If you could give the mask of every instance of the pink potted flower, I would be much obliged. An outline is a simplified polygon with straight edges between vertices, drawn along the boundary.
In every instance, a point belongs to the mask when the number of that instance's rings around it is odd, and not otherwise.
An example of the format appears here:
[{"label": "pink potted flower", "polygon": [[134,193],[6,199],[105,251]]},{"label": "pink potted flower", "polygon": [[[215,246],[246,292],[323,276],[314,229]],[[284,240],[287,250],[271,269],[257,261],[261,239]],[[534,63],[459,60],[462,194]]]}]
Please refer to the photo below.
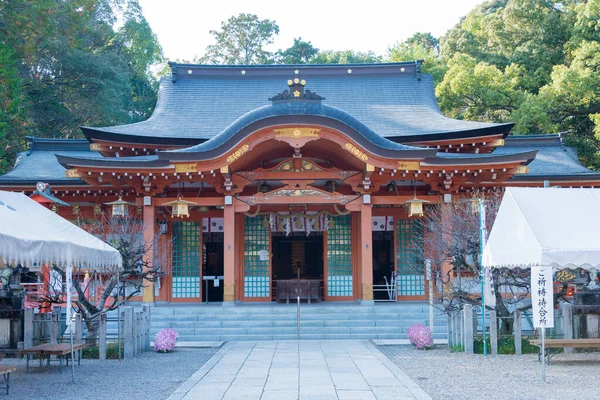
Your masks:
[{"label": "pink potted flower", "polygon": [[163,329],[157,332],[154,339],[154,347],[157,352],[161,352],[165,353],[173,351],[176,342],[178,338],[178,334],[176,330],[168,328],[170,329]]},{"label": "pink potted flower", "polygon": [[411,344],[415,345],[417,349],[421,350],[431,348],[433,345],[433,341],[432,336],[430,330],[426,326],[419,324],[415,324],[410,327],[407,331],[407,335],[409,340],[410,340]]}]

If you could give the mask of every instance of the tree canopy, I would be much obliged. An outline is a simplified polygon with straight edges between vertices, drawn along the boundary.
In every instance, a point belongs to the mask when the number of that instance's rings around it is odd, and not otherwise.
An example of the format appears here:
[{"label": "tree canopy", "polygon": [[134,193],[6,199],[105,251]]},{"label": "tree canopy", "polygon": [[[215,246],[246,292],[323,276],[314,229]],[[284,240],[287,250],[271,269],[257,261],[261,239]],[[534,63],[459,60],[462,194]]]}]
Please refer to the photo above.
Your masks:
[{"label": "tree canopy", "polygon": [[600,168],[600,57],[600,0],[573,0],[562,2],[543,0],[495,0],[483,4],[475,8],[441,39],[440,56],[448,69],[436,92],[443,112],[452,117],[494,122],[509,121],[517,122],[513,132],[517,134],[535,134],[568,131],[567,141],[578,149],[583,165],[596,169]]},{"label": "tree canopy", "polygon": [[150,67],[163,61],[162,51],[136,0],[39,0],[17,1],[0,1],[0,174],[12,166],[16,153],[24,148],[25,135],[44,137],[74,137],[80,135],[79,125],[108,125],[134,122],[147,118],[152,111],[156,100],[157,82],[150,73]]},{"label": "tree canopy", "polygon": [[272,52],[266,50],[265,46],[273,43],[274,38],[279,32],[279,27],[275,22],[267,19],[261,20],[254,14],[248,14],[242,13],[237,16],[232,16],[228,20],[221,23],[221,30],[211,30],[210,33],[215,38],[215,44],[209,45],[206,49],[205,55],[199,61],[203,63],[214,64],[267,64],[273,62],[274,56]]},{"label": "tree canopy", "polygon": [[[210,31],[216,41],[208,47],[199,62],[223,64],[315,64],[391,62],[423,60],[423,72],[432,74],[440,107],[443,113],[454,118],[491,122],[515,122],[514,134],[536,134],[568,131],[567,143],[576,147],[583,165],[596,169],[600,169],[600,0],[491,0],[476,7],[442,37],[438,39],[428,32],[419,32],[401,42],[392,37],[385,55],[351,50],[321,50],[299,36],[288,49],[269,50],[279,32],[277,22],[249,14],[240,14],[222,22],[220,29]],[[32,0],[22,1],[0,0],[0,174],[13,164],[16,152],[23,148],[25,134],[46,137],[77,137],[81,125],[108,125],[135,122],[149,117],[156,100],[157,82],[149,70],[163,61],[162,51],[136,0]]]}]

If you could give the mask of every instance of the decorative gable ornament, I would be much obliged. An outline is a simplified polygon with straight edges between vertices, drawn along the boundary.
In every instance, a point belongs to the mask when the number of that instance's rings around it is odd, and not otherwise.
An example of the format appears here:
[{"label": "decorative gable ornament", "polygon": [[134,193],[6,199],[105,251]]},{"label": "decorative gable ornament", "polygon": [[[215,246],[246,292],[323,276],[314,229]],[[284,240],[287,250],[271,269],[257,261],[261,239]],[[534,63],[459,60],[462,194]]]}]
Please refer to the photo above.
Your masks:
[{"label": "decorative gable ornament", "polygon": [[307,89],[305,89],[306,81],[298,78],[294,78],[287,81],[290,90],[285,90],[281,93],[280,93],[268,99],[275,103],[282,102],[297,101],[301,101],[320,102],[321,100],[325,100],[325,98]]}]

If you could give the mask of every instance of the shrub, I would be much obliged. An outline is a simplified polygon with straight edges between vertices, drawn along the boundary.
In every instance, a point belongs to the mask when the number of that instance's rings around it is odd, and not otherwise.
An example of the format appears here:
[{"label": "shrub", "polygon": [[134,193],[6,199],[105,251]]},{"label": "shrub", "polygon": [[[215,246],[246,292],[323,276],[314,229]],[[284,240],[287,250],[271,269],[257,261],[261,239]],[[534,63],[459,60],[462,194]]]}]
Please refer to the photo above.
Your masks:
[{"label": "shrub", "polygon": [[163,329],[159,331],[155,336],[154,341],[154,347],[157,352],[162,352],[164,353],[173,351],[176,342],[178,337],[177,331],[169,328],[170,329]]},{"label": "shrub", "polygon": [[[514,337],[510,337],[500,337],[498,340],[498,354],[515,354],[515,348]],[[522,337],[522,354],[537,354],[538,348],[529,343],[530,338],[526,337]],[[474,337],[474,354],[483,354],[483,339],[481,335]],[[490,335],[486,335],[486,342],[487,346],[488,354],[491,354]]]},{"label": "shrub", "polygon": [[[92,346],[87,346],[83,348],[82,353],[82,359],[99,359],[99,349],[98,345],[90,345]],[[119,348],[117,343],[107,343],[106,359],[119,359]],[[123,354],[123,344],[121,344],[121,357]]]},{"label": "shrub", "polygon": [[411,344],[415,345],[417,349],[427,349],[433,347],[433,341],[432,336],[430,330],[426,326],[419,324],[415,324],[410,327],[407,332],[408,339],[410,340]]}]

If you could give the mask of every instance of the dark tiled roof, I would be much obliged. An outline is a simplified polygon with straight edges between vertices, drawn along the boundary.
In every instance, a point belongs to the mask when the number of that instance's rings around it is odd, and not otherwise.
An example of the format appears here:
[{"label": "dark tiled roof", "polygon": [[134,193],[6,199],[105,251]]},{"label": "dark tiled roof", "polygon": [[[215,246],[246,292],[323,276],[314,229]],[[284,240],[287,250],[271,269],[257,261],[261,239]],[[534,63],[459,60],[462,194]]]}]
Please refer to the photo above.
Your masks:
[{"label": "dark tiled roof", "polygon": [[141,168],[158,168],[167,167],[170,163],[167,161],[159,160],[157,155],[143,156],[119,157],[95,157],[92,155],[84,156],[72,155],[68,153],[66,154],[57,154],[56,157],[59,163],[64,166],[77,167],[78,165],[87,166],[91,166],[91,165],[100,167],[104,166],[114,168],[123,167],[123,168],[139,166]]},{"label": "dark tiled roof", "polygon": [[536,157],[537,149],[509,149],[506,151],[497,153],[495,150],[493,153],[485,154],[461,153],[456,153],[438,152],[436,155],[436,159],[426,160],[428,162],[434,165],[440,165],[447,164],[451,165],[472,163],[477,164],[482,163],[507,162],[521,160],[528,160],[529,164]]},{"label": "dark tiled roof", "polygon": [[[245,114],[268,104],[268,99],[287,88],[286,79],[298,77],[307,80],[306,88],[324,97],[323,104],[335,107],[353,116],[376,134],[399,141],[422,140],[424,136],[470,132],[479,134],[490,129],[497,130],[507,133],[512,124],[494,124],[457,120],[445,117],[438,109],[431,76],[417,74],[412,68],[401,73],[402,66],[415,64],[401,64],[317,66],[231,66],[221,68],[213,66],[189,66],[190,74],[184,73],[188,66],[180,66],[175,84],[171,78],[163,78],[160,85],[158,103],[152,116],[146,121],[127,125],[98,128],[82,128],[88,136],[102,136],[102,132],[113,134],[124,140],[133,136],[169,139],[176,141],[207,140],[216,136]],[[300,72],[295,76],[294,67]],[[247,71],[243,76],[240,71]]]},{"label": "dark tiled roof", "polygon": [[56,155],[68,155],[74,157],[91,157],[99,159],[103,157],[99,153],[90,151],[88,140],[66,139],[34,139],[32,138],[30,142],[30,150],[20,153],[13,169],[0,177],[0,185],[31,184],[33,189],[36,182],[44,182],[52,184],[71,185],[80,185],[84,183],[78,178],[67,178],[65,175],[65,168],[57,162]]},{"label": "dark tiled roof", "polygon": [[586,168],[579,163],[575,149],[563,145],[560,135],[546,135],[512,136],[506,137],[504,146],[496,148],[492,154],[497,155],[504,155],[517,151],[521,152],[538,150],[535,158],[529,165],[529,173],[515,176],[515,180],[531,179],[533,177],[558,177],[562,176],[567,177],[576,175],[582,177],[588,176],[598,179],[600,176],[599,172],[592,171]]},{"label": "dark tiled roof", "polygon": [[261,107],[243,115],[219,134],[211,139],[201,144],[187,148],[159,153],[160,159],[176,159],[194,153],[195,159],[213,158],[228,151],[245,137],[263,125],[277,124],[279,118],[279,123],[295,123],[320,125],[342,130],[358,143],[376,154],[391,157],[398,156],[397,151],[407,152],[406,157],[413,153],[416,158],[435,155],[435,150],[409,146],[397,143],[378,135],[353,116],[337,108],[321,104],[317,102],[288,102],[286,103],[277,103]]}]

